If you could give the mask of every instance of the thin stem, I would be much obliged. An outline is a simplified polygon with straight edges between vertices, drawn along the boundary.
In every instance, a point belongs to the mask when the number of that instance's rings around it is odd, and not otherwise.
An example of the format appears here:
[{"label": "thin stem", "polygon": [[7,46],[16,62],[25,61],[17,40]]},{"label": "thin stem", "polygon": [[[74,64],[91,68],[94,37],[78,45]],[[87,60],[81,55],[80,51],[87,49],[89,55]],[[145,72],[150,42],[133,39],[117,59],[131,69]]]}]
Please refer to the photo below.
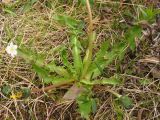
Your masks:
[{"label": "thin stem", "polygon": [[92,15],[91,8],[89,0],[86,0],[86,3],[89,17],[89,24],[88,31],[89,29],[89,34],[93,32],[93,26]]},{"label": "thin stem", "polygon": [[107,91],[111,93],[117,97],[117,98],[121,98],[119,97],[123,96],[114,91],[110,89],[107,89]]},{"label": "thin stem", "polygon": [[41,92],[46,91],[53,90],[53,89],[67,85],[68,85],[74,82],[74,80],[70,80],[70,81],[63,82],[61,83],[55,84],[42,88],[34,88],[30,91],[33,93]]},{"label": "thin stem", "polygon": [[95,32],[93,32],[93,27],[92,14],[89,0],[86,0],[86,2],[88,13],[89,19],[88,34],[88,48],[87,48],[85,56],[83,61],[84,67],[82,74],[81,79],[83,79],[87,73],[89,67],[92,61],[92,56],[93,46],[93,42],[95,39]]}]

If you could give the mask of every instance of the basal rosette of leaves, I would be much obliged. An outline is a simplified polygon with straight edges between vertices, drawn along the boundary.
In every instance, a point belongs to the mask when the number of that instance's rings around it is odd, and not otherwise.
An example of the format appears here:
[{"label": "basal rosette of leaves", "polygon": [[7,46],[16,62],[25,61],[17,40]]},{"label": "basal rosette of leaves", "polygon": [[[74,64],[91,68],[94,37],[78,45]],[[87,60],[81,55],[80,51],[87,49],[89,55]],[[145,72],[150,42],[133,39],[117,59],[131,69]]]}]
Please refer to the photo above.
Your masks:
[{"label": "basal rosette of leaves", "polygon": [[[109,50],[110,46],[109,42],[107,41],[102,44],[101,48],[96,54],[93,60],[93,55],[89,54],[91,48],[87,48],[85,53],[83,48],[78,38],[82,31],[79,29],[77,29],[80,24],[78,23],[81,21],[74,20],[74,19],[70,17],[65,15],[63,16],[56,15],[55,19],[64,25],[67,25],[69,30],[72,31],[68,34],[70,34],[70,45],[72,52],[72,62],[68,60],[68,55],[67,50],[68,49],[63,46],[61,46],[60,54],[61,60],[63,63],[63,65],[58,65],[54,60],[46,64],[44,55],[39,54],[34,52],[24,46],[18,47],[17,50],[17,56],[21,57],[29,63],[32,64],[33,69],[42,80],[43,83],[47,84],[51,84],[55,85],[60,86],[64,84],[76,84],[76,85],[84,88],[84,91],[79,93],[76,98],[78,100],[76,100],[79,106],[79,111],[84,118],[89,119],[89,115],[90,113],[95,111],[96,107],[96,99],[92,98],[93,94],[92,91],[92,87],[95,85],[111,85],[113,86],[121,84],[122,82],[119,76],[115,74],[116,75],[109,78],[104,78],[98,79],[101,75],[103,73],[103,69],[108,65],[112,63],[116,58],[122,58],[122,57],[125,53],[127,47],[127,43],[119,43],[112,48],[112,50]],[[20,97],[15,93],[16,94],[11,94],[10,98],[19,99]],[[94,42],[95,36],[95,32],[88,37],[88,38],[93,40]],[[116,94],[115,94],[118,98],[122,98],[121,97],[118,93]],[[84,54],[84,58],[80,55]],[[31,93],[34,90],[30,90]]]},{"label": "basal rosette of leaves", "polygon": [[[91,32],[87,34],[88,40],[86,44],[87,48],[83,48],[83,46],[79,40],[81,34],[85,34],[83,30],[84,26],[83,21],[77,20],[69,16],[65,15],[54,15],[53,19],[57,21],[60,24],[67,27],[69,31],[68,33],[70,37],[70,43],[69,48],[62,46],[57,47],[63,65],[57,64],[55,60],[46,63],[44,55],[39,54],[32,51],[24,46],[20,46],[16,47],[17,53],[12,55],[12,52],[10,52],[11,56],[17,55],[25,60],[32,65],[33,69],[42,80],[43,83],[48,84],[52,84],[57,87],[66,84],[74,84],[85,89],[77,95],[76,100],[79,106],[79,111],[84,118],[89,119],[89,114],[96,111],[96,99],[93,98],[92,87],[95,85],[110,85],[114,86],[119,85],[122,83],[121,77],[116,74],[109,78],[102,78],[101,75],[104,71],[104,69],[116,59],[122,60],[125,53],[128,48],[128,44],[133,51],[135,48],[135,40],[134,42],[135,37],[140,37],[141,35],[142,28],[137,24],[129,28],[125,35],[125,40],[122,42],[120,42],[111,47],[110,42],[106,41],[102,43],[101,48],[97,51],[95,55],[93,55],[94,40],[96,39],[96,32],[91,30]],[[128,108],[132,107],[132,101],[129,97],[120,95],[114,91],[108,90],[110,92],[115,95],[124,107]],[[72,60],[68,60],[69,57],[66,49],[71,49]],[[3,88],[4,93],[8,94],[12,91],[7,87]],[[28,89],[25,89],[23,93],[27,93],[27,97],[29,94]],[[15,48],[13,52],[15,53]],[[12,97],[16,97],[14,96],[12,95]]]}]

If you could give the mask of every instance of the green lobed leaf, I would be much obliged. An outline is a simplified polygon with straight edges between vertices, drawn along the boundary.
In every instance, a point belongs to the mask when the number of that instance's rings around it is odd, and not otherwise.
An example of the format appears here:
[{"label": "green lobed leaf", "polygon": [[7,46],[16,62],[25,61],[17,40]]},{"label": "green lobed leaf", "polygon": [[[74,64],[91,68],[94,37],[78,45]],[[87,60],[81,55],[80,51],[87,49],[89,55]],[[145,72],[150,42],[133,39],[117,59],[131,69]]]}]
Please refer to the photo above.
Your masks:
[{"label": "green lobed leaf", "polygon": [[121,96],[119,99],[120,103],[127,109],[129,109],[133,107],[133,103],[132,99],[127,96]]},{"label": "green lobed leaf", "polygon": [[33,66],[33,70],[38,74],[38,76],[44,79],[48,76],[49,71],[45,69],[44,68],[39,66],[35,64],[31,65]]},{"label": "green lobed leaf", "polygon": [[5,85],[3,86],[2,86],[1,90],[4,95],[9,95],[10,94],[12,90],[10,86],[9,85]]},{"label": "green lobed leaf", "polygon": [[25,87],[26,88],[22,88],[22,94],[23,98],[28,98],[31,94],[31,90],[30,89]]},{"label": "green lobed leaf", "polygon": [[96,37],[96,33],[94,32],[93,32],[89,34],[88,39],[88,47],[85,54],[83,61],[84,70],[83,68],[83,70],[81,78],[82,76],[82,78],[85,77],[88,71],[90,66],[91,66],[93,57],[93,50],[94,44],[93,43]]},{"label": "green lobed leaf", "polygon": [[135,38],[137,38],[141,36],[142,32],[142,28],[139,26],[134,26],[130,28],[129,29],[126,34],[125,37],[127,40],[129,44],[132,51],[134,51],[134,50],[136,46]]},{"label": "green lobed leaf", "polygon": [[75,70],[76,68],[77,75],[81,75],[80,74],[82,70],[83,65],[82,62],[81,55],[80,57],[81,49],[80,51],[81,46],[79,41],[78,41],[76,36],[74,35],[72,36],[71,37],[72,51],[73,58],[74,64]]},{"label": "green lobed leaf", "polygon": [[104,58],[106,54],[108,49],[109,49],[109,41],[104,41],[106,42],[102,43],[100,50],[98,51],[93,62],[93,64],[94,62],[96,66],[101,74],[103,73],[103,68],[101,68],[100,63],[104,61]]},{"label": "green lobed leaf", "polygon": [[56,84],[65,83],[70,81],[74,81],[72,79],[63,77],[62,77],[48,76],[43,79],[44,81],[44,83],[49,84],[49,83]]},{"label": "green lobed leaf", "polygon": [[86,95],[83,94],[79,96],[77,100],[78,105],[79,107],[79,111],[82,117],[86,119],[89,119],[89,116],[92,111],[92,103],[93,105],[92,100],[88,95]]},{"label": "green lobed leaf", "polygon": [[[62,83],[68,81],[74,81],[72,80],[67,76],[68,77],[58,77],[50,75],[48,70],[44,69],[45,68],[35,65],[33,65],[33,68],[40,78],[41,77],[44,81],[44,83],[49,84],[50,83],[55,84]],[[59,74],[63,74],[65,73],[61,73]],[[60,72],[59,70],[58,72]]]},{"label": "green lobed leaf", "polygon": [[[96,78],[98,76],[102,74],[104,68],[106,67],[113,62],[116,58],[120,58],[122,61],[123,56],[122,58],[122,54],[124,55],[126,51],[127,44],[122,42],[123,43],[119,43],[114,46],[110,51],[106,51],[104,57],[97,59],[97,61],[92,62],[92,63],[88,71],[89,71],[87,75],[86,76],[87,80],[88,78],[89,80],[92,75],[92,78]],[[102,53],[104,54],[103,51]]]},{"label": "green lobed leaf", "polygon": [[92,113],[96,113],[97,109],[97,103],[96,99],[93,99],[91,100],[92,104]]},{"label": "green lobed leaf", "polygon": [[103,78],[100,82],[99,84],[104,84],[102,85],[106,84],[113,85],[117,85],[121,84],[121,81],[118,79],[114,77],[112,77],[108,79],[107,78]]},{"label": "green lobed leaf", "polygon": [[114,100],[113,103],[114,107],[113,105],[113,108],[117,117],[117,120],[123,120],[124,114],[123,108],[122,108],[120,103],[116,100]]},{"label": "green lobed leaf", "polygon": [[65,46],[66,45],[63,44],[59,45],[49,50],[49,53],[56,54],[54,53],[59,53],[59,51],[61,51],[65,50]]},{"label": "green lobed leaf", "polygon": [[68,26],[69,28],[76,29],[80,22],[81,21],[78,21],[69,16],[65,15],[55,15],[54,14],[53,19],[59,22],[60,24]]},{"label": "green lobed leaf", "polygon": [[97,63],[102,60],[103,60],[105,55],[106,55],[107,51],[108,50],[110,45],[109,42],[110,41],[106,41],[102,43],[101,47],[97,53],[95,57],[95,58],[94,62]]},{"label": "green lobed leaf", "polygon": [[18,48],[17,52],[18,50],[18,55],[24,59],[28,62],[32,64],[35,64],[39,66],[43,66],[45,61],[45,56],[41,54],[37,54],[31,50],[27,49],[28,48],[20,47],[22,48]]},{"label": "green lobed leaf", "polygon": [[32,64],[34,71],[42,78],[47,81],[50,81],[51,77],[50,79],[49,74],[50,72],[54,72],[61,76],[67,77],[71,76],[70,75],[67,70],[62,67],[58,66],[56,66],[54,62],[52,62],[46,65],[44,64],[45,60],[45,57],[42,55],[37,54],[33,52],[30,50],[26,49],[22,47],[21,46],[21,50],[19,47],[18,51],[18,55],[25,59],[27,61]]},{"label": "green lobed leaf", "polygon": [[95,80],[91,81],[87,80],[81,80],[82,83],[89,85],[96,85],[100,84],[105,85],[105,84],[112,85],[117,85],[121,84],[121,83],[120,79],[118,75],[115,75],[109,78],[104,78],[100,80]]},{"label": "green lobed leaf", "polygon": [[85,102],[78,102],[79,106],[79,111],[81,114],[81,116],[87,119],[89,118],[89,114],[91,113],[91,109],[92,103],[91,101],[87,101]]},{"label": "green lobed leaf", "polygon": [[49,72],[54,72],[61,76],[69,77],[70,75],[67,70],[60,66],[57,66],[54,62],[54,61],[50,63],[45,66],[47,68],[51,71]]},{"label": "green lobed leaf", "polygon": [[67,54],[67,50],[65,49],[61,51],[61,58],[63,63],[67,68],[68,71],[72,73],[74,73],[73,67],[72,64],[68,61],[68,57],[69,58]]}]

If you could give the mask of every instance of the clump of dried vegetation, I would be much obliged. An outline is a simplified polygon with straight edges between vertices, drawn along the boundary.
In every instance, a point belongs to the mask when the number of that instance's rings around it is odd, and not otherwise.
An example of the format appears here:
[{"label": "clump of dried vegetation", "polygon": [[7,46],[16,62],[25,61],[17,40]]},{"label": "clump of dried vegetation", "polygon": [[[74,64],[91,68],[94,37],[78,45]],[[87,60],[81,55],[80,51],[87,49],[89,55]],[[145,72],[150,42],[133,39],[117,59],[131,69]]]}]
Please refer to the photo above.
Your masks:
[{"label": "clump of dried vegetation", "polygon": [[[0,4],[0,119],[3,120],[77,120],[85,119],[90,120],[108,120],[112,119],[119,120],[159,120],[160,118],[160,28],[160,3],[155,0],[143,0],[139,1],[135,0],[122,0],[118,1],[114,0],[42,0],[21,0],[13,1],[3,0]],[[13,58],[8,55],[5,49],[10,41],[17,45],[18,56]]]}]

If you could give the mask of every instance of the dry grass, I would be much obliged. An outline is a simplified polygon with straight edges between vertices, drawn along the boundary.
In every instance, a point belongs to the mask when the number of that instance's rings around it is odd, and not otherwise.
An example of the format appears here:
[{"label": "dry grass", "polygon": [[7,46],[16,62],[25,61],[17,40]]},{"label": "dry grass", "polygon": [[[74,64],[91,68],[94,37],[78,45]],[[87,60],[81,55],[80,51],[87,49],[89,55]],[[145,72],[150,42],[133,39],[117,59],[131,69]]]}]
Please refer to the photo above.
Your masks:
[{"label": "dry grass", "polygon": [[[25,87],[31,88],[35,87],[38,88],[43,86],[40,79],[37,76],[32,70],[30,65],[20,58],[11,59],[5,52],[5,48],[10,40],[16,43],[19,41],[20,45],[24,45],[31,49],[44,54],[47,54],[46,61],[50,61],[52,59],[59,59],[56,54],[52,54],[54,47],[61,44],[68,45],[69,37],[67,34],[67,28],[60,25],[52,19],[53,15],[57,13],[60,14],[67,14],[77,19],[84,20],[87,27],[87,17],[86,8],[77,6],[75,0],[73,3],[67,4],[67,2],[57,2],[60,0],[53,0],[53,7],[49,8],[45,6],[45,1],[40,1],[33,5],[31,11],[25,13],[21,11],[22,5],[26,4],[26,1],[18,2],[15,10],[16,16],[7,13],[3,11],[0,11],[0,86],[9,85],[14,88]],[[154,47],[155,43],[146,37],[143,37],[136,50],[134,53],[128,52],[125,56],[124,60],[120,63],[114,63],[107,68],[106,74],[109,76],[116,72],[122,76],[125,84],[118,87],[110,87],[110,89],[114,90],[121,94],[129,95],[134,100],[134,108],[127,110],[118,105],[114,96],[107,92],[108,86],[96,86],[94,89],[95,97],[99,98],[98,108],[96,113],[91,115],[91,119],[96,120],[118,120],[117,114],[123,116],[123,120],[160,120],[160,79],[153,73],[153,69],[158,75],[160,72],[160,63],[138,62],[142,59],[148,58],[148,56],[160,59],[159,50],[160,47],[158,42],[158,47]],[[80,115],[76,110],[77,106],[73,101],[69,102],[61,102],[61,98],[66,90],[68,88],[63,88],[41,94],[41,93],[32,94],[28,99],[15,100],[5,97],[0,91],[0,120],[66,120],[81,120]],[[97,32],[96,44],[99,46],[104,40],[110,40],[112,44],[115,44],[119,39],[123,37],[123,26],[119,26],[119,24],[112,26],[117,22],[121,21],[129,18],[125,18],[124,13],[128,11],[136,15],[136,9],[140,6],[145,6],[144,1],[138,2],[134,1],[131,3],[125,4],[121,6],[121,2],[115,2],[107,0],[97,0],[98,5],[93,8],[93,15],[94,27]],[[148,79],[150,82],[144,85],[140,81],[144,79]],[[154,35],[159,34],[157,30]]]}]

